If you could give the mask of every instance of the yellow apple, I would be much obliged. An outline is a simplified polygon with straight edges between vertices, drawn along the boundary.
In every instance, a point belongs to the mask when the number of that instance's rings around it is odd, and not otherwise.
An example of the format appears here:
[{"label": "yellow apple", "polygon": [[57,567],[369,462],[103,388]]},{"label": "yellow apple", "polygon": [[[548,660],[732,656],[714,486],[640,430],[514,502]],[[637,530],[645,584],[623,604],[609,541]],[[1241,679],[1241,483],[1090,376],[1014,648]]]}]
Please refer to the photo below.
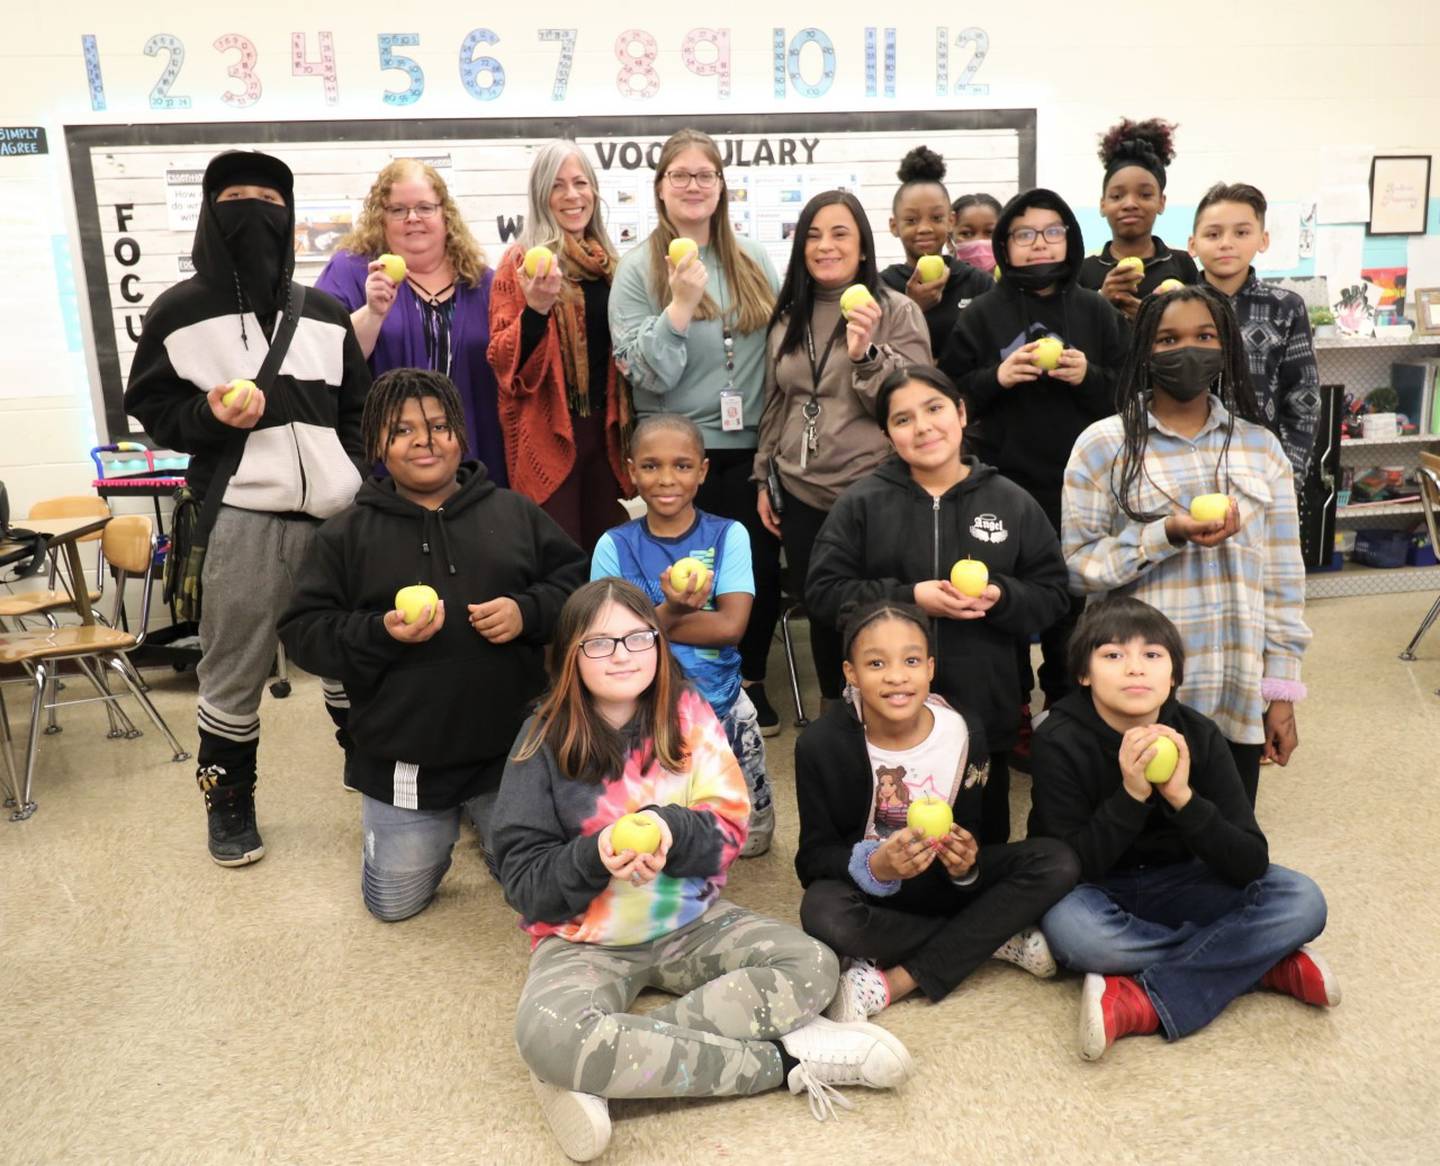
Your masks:
[{"label": "yellow apple", "polygon": [[952,567],[950,574],[950,580],[955,589],[969,597],[977,597],[981,595],[988,583],[988,568],[983,561],[966,558],[956,562]]},{"label": "yellow apple", "polygon": [[846,288],[840,298],[840,308],[843,315],[848,318],[854,310],[866,304],[871,304],[875,302],[874,297],[867,287],[862,284],[855,284]]},{"label": "yellow apple", "polygon": [[925,255],[920,257],[916,263],[915,268],[922,283],[929,283],[941,279],[946,271],[945,259],[938,255]]},{"label": "yellow apple", "polygon": [[555,255],[549,248],[542,246],[536,246],[527,250],[524,256],[523,263],[527,276],[534,278],[537,274],[542,263],[547,264],[547,272],[555,263]]},{"label": "yellow apple", "polygon": [[1170,278],[1163,281],[1157,286],[1152,294],[1161,295],[1180,289],[1186,286],[1183,282],[1175,278]]},{"label": "yellow apple", "polygon": [[1144,775],[1149,782],[1159,784],[1166,782],[1172,777],[1178,764],[1179,756],[1178,749],[1174,741],[1167,736],[1159,736],[1154,743],[1155,755],[1146,765]]},{"label": "yellow apple", "polygon": [[401,612],[407,625],[413,624],[419,620],[428,606],[431,610],[430,617],[424,622],[428,623],[433,619],[439,600],[438,593],[431,587],[422,583],[401,588],[395,595],[395,609]]},{"label": "yellow apple", "polygon": [[390,253],[379,255],[378,261],[383,264],[384,274],[397,285],[405,279],[407,272],[407,265],[403,257]]},{"label": "yellow apple", "polygon": [[927,839],[938,840],[949,834],[953,821],[953,814],[950,804],[941,798],[926,796],[911,802],[907,811],[907,827],[920,831]]},{"label": "yellow apple", "polygon": [[1145,268],[1144,260],[1135,256],[1129,256],[1118,261],[1115,268],[1118,272],[1133,269],[1139,272],[1143,275]]},{"label": "yellow apple", "polygon": [[629,850],[639,854],[654,854],[659,848],[662,838],[659,825],[648,815],[632,814],[619,818],[613,825],[611,836],[611,847],[617,855]]},{"label": "yellow apple", "polygon": [[1052,336],[1045,336],[1038,341],[1032,357],[1033,364],[1040,369],[1050,371],[1058,367],[1064,348],[1064,344],[1059,338]]},{"label": "yellow apple", "polygon": [[999,265],[997,264],[993,269],[992,275],[994,280],[996,283],[1000,282],[1002,275]]},{"label": "yellow apple", "polygon": [[692,579],[697,580],[696,591],[702,590],[707,582],[710,572],[704,563],[694,557],[686,556],[676,561],[670,568],[670,578],[672,586],[677,590],[683,592],[689,590]]},{"label": "yellow apple", "polygon": [[257,387],[253,381],[246,379],[235,379],[230,382],[228,391],[221,398],[222,405],[226,407],[237,406],[244,409],[249,404],[251,396]]},{"label": "yellow apple", "polygon": [[1190,506],[1191,517],[1197,521],[1207,523],[1226,520],[1230,506],[1230,498],[1224,494],[1206,494],[1193,497]]},{"label": "yellow apple", "polygon": [[698,246],[695,241],[687,237],[679,236],[672,240],[668,249],[668,254],[671,261],[677,268],[685,256],[698,252]]}]

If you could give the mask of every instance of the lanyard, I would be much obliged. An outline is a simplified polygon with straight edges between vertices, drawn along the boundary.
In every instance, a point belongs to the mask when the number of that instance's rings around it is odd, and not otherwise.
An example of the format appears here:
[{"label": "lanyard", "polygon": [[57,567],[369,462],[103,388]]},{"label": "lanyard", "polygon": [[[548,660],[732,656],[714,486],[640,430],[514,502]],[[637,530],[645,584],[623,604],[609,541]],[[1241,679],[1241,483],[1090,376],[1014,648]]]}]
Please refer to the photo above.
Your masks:
[{"label": "lanyard", "polygon": [[807,323],[806,332],[807,353],[812,374],[812,399],[818,396],[821,379],[835,345],[843,333],[844,322],[842,317],[831,334],[823,352],[817,363],[817,358],[812,327]]},{"label": "lanyard", "polygon": [[722,394],[734,392],[735,388],[734,380],[735,370],[734,335],[731,326],[727,323],[722,325],[722,338],[726,375],[726,384]]}]

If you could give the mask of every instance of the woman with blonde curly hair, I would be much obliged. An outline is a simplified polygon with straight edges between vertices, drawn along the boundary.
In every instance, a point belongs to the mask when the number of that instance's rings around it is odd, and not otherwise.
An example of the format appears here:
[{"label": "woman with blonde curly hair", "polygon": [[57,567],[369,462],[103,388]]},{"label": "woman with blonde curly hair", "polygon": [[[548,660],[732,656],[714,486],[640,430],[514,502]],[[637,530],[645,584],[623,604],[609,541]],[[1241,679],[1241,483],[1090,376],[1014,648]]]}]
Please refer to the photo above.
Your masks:
[{"label": "woman with blonde curly hair", "polygon": [[[499,485],[507,485],[506,459],[497,408],[496,382],[488,360],[491,271],[481,248],[465,224],[443,178],[431,166],[414,159],[399,158],[383,167],[372,186],[353,230],[340,241],[338,250],[315,285],[347,305],[358,340],[375,376],[397,367],[432,369],[450,377],[461,393],[471,452],[485,464],[489,477]],[[398,281],[388,276],[377,257],[388,252],[405,261],[406,271]]]}]

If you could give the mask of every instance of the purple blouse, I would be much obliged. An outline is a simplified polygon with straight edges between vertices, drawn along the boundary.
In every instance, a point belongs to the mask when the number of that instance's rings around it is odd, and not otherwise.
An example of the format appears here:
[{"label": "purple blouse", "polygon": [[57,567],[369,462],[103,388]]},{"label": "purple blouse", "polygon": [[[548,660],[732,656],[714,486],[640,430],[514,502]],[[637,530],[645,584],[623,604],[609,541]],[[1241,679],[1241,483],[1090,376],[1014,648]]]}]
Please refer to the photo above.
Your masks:
[{"label": "purple blouse", "polygon": [[[469,439],[470,457],[477,457],[485,464],[489,478],[501,486],[508,485],[502,433],[499,423],[496,380],[488,360],[490,293],[493,271],[487,266],[477,287],[457,282],[450,339],[451,365],[450,373],[462,400]],[[420,301],[408,283],[400,284],[396,298],[381,327],[369,364],[375,375],[400,367],[429,368]],[[334,255],[314,285],[337,298],[353,313],[366,303],[364,287],[371,259],[342,250]]]}]

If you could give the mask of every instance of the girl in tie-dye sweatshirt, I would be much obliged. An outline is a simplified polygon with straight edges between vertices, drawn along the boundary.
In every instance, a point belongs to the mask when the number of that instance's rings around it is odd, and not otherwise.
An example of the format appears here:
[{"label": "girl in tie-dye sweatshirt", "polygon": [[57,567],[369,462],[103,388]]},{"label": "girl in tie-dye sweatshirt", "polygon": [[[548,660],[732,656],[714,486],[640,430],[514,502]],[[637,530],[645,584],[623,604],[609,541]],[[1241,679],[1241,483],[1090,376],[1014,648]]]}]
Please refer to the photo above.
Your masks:
[{"label": "girl in tie-dye sweatshirt", "polygon": [[[705,700],[687,686],[643,591],[618,579],[602,579],[583,586],[566,602],[553,641],[552,686],[535,717],[523,728],[505,772],[494,817],[493,842],[506,898],[519,912],[535,947],[517,1014],[516,1038],[543,1111],[566,1154],[583,1161],[602,1152],[611,1135],[606,1098],[745,1095],[788,1085],[793,1093],[808,1092],[817,1117],[830,1113],[836,1085],[895,1086],[909,1074],[910,1060],[899,1040],[873,1025],[838,1025],[816,1017],[834,993],[839,969],[831,951],[796,928],[757,915],[718,898],[745,838],[750,809],[745,781],[720,724]],[[616,821],[630,813],[645,818],[661,835],[653,854],[613,846]],[[628,1011],[645,986],[668,991],[678,999],[642,1016]]]}]

